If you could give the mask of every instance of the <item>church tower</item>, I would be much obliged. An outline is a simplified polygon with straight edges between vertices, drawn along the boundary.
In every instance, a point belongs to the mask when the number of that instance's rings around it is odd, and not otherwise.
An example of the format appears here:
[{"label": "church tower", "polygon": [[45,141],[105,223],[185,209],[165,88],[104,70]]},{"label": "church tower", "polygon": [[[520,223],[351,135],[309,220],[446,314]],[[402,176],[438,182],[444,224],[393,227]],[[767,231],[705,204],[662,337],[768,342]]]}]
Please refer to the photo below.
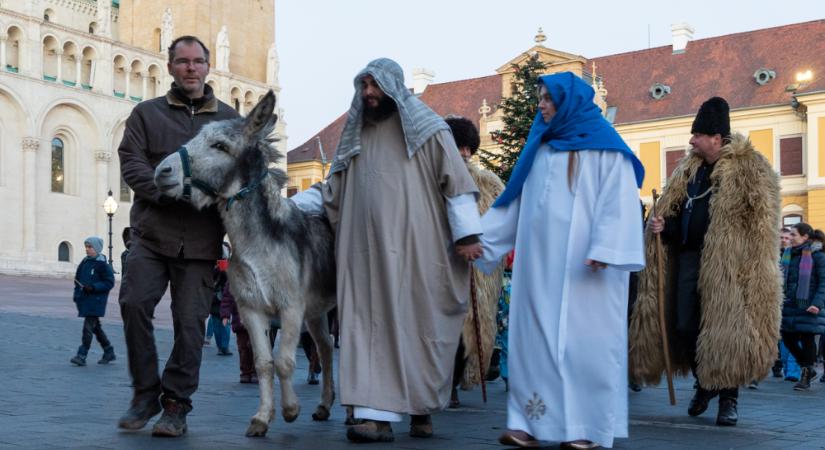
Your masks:
[{"label": "church tower", "polygon": [[[167,36],[169,28],[173,29],[172,38],[182,35],[194,35],[203,41],[210,50],[212,71],[226,71],[264,84],[273,76],[267,74],[267,63],[270,48],[274,42],[274,0],[120,0],[119,23],[119,40],[126,44],[156,52],[166,52],[162,45],[170,40]],[[228,68],[224,68],[219,60],[219,40],[228,44]]]}]

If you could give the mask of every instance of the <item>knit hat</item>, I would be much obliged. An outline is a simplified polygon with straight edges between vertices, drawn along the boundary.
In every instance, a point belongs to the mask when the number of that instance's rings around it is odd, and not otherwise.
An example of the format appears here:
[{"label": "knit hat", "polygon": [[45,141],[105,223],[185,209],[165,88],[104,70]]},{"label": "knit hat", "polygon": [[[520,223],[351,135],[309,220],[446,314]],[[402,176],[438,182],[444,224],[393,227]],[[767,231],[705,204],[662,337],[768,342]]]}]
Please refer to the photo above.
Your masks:
[{"label": "knit hat", "polygon": [[88,238],[84,241],[84,245],[90,245],[95,251],[99,256],[103,249],[104,242],[102,238],[94,236]]},{"label": "knit hat", "polygon": [[691,129],[691,133],[699,133],[709,135],[719,134],[724,138],[729,137],[730,133],[730,129],[729,106],[725,99],[718,97],[712,97],[702,104],[696,116]]}]

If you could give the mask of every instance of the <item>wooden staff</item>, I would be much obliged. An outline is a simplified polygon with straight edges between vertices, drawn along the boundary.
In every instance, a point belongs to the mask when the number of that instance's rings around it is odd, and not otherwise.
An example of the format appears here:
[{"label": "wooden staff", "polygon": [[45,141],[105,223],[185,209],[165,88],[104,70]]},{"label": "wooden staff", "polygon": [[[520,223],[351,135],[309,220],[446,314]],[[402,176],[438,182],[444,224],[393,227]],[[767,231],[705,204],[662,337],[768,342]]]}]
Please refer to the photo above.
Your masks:
[{"label": "wooden staff", "polygon": [[476,340],[479,365],[479,373],[482,392],[483,402],[486,403],[487,399],[485,375],[483,370],[484,354],[482,346],[480,329],[478,301],[477,299],[474,272],[472,266],[470,268],[470,278],[471,300],[474,318],[474,328]]},{"label": "wooden staff", "polygon": [[[669,348],[669,342],[667,333],[665,313],[664,276],[664,256],[660,233],[655,233],[655,239],[658,274],[658,299],[659,321],[662,342],[663,354],[665,363],[670,405],[676,405],[675,393],[673,383],[673,376],[670,359]],[[652,192],[653,201],[652,210],[653,218],[658,217],[656,211],[656,207],[659,196],[655,188]]]}]

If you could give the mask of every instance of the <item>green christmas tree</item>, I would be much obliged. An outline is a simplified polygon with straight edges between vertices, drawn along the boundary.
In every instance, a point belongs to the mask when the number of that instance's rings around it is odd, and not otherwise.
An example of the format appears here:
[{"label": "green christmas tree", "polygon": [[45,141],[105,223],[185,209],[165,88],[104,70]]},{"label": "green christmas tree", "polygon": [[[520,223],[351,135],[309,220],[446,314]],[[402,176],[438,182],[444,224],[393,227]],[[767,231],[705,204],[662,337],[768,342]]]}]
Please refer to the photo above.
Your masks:
[{"label": "green christmas tree", "polygon": [[506,183],[519,156],[537,112],[538,103],[536,89],[539,76],[543,75],[547,65],[534,56],[529,58],[521,65],[513,64],[514,73],[511,85],[511,95],[503,99],[499,106],[503,113],[503,130],[491,132],[491,137],[500,147],[501,153],[496,153],[484,150],[478,152],[481,163],[496,174]]}]

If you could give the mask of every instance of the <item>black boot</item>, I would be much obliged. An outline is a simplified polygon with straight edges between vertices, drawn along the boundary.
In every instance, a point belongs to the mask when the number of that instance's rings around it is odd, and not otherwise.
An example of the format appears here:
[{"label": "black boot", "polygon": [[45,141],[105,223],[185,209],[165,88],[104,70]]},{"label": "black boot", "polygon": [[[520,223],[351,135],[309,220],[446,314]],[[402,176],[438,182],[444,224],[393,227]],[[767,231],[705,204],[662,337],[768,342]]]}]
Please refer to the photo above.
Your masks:
[{"label": "black boot", "polygon": [[802,369],[799,381],[794,387],[794,390],[801,391],[810,389],[810,383],[812,379],[816,376],[816,373],[812,366],[806,366],[801,368]]},{"label": "black boot", "polygon": [[709,401],[717,395],[717,391],[710,391],[705,389],[700,386],[696,390],[694,395],[690,402],[688,410],[688,414],[693,417],[700,415],[705,412],[709,405]]},{"label": "black boot", "polygon": [[183,402],[169,398],[164,398],[162,402],[164,410],[162,416],[155,424],[152,431],[152,436],[173,437],[178,437],[187,432],[186,415],[192,410],[191,406]]},{"label": "black boot", "polygon": [[86,366],[86,360],[88,349],[81,345],[78,349],[76,356],[71,358],[70,362],[78,366]]},{"label": "black boot", "polygon": [[98,364],[107,364],[116,359],[113,346],[109,345],[109,346],[104,348],[104,353],[100,360],[99,359]]},{"label": "black boot", "polygon": [[720,398],[719,402],[719,406],[716,423],[720,426],[736,426],[738,418],[737,405],[737,399],[733,398],[729,398]]}]

